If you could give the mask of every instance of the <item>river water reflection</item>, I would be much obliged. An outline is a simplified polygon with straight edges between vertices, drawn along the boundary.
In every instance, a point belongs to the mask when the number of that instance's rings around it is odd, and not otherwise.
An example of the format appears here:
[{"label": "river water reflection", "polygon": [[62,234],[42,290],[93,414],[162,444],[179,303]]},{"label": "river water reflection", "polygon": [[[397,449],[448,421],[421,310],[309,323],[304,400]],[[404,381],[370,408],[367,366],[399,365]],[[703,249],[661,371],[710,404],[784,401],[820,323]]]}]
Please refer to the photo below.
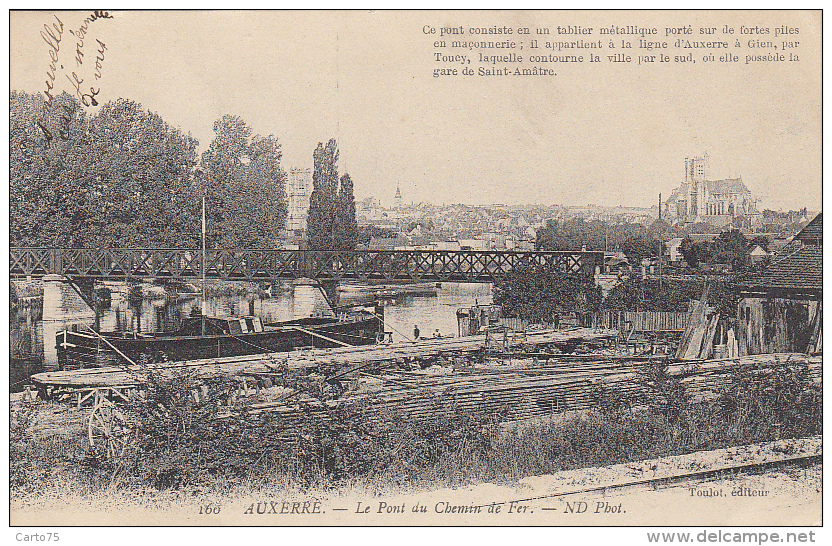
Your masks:
[{"label": "river water reflection", "polygon": [[[491,302],[491,284],[442,283],[435,296],[401,296],[384,300],[386,330],[392,332],[394,342],[412,338],[414,326],[418,325],[422,336],[430,336],[437,329],[444,335],[458,335],[456,313],[457,308]],[[12,390],[20,390],[30,374],[56,367],[55,335],[59,330],[76,325],[81,329],[94,324],[93,313],[84,305],[66,308],[63,316],[56,320],[43,321],[41,304],[22,306],[10,312],[10,382]],[[234,316],[253,315],[261,317],[266,322],[275,322],[326,313],[329,307],[318,290],[308,286],[287,286],[283,291],[275,290],[270,298],[264,299],[245,290],[247,283],[239,283],[238,287],[225,285],[224,295],[214,295],[207,298],[207,314],[217,316]],[[113,290],[113,299],[110,308],[101,311],[100,322],[101,331],[136,331],[148,333],[175,331],[184,317],[200,310],[201,298],[190,295],[181,295],[142,300],[138,306],[131,305],[126,298],[127,288],[122,285],[109,285]],[[352,293],[342,293],[340,304],[345,305],[359,301]]]}]

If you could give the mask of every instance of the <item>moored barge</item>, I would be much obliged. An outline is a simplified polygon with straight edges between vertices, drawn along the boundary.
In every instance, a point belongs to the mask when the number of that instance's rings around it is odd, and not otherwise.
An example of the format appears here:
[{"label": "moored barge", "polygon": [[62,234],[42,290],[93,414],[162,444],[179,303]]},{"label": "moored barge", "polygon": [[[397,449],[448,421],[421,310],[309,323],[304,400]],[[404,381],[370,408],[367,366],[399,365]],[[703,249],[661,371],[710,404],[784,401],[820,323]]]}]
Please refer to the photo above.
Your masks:
[{"label": "moored barge", "polygon": [[192,316],[185,319],[179,330],[172,333],[145,334],[132,332],[99,334],[91,331],[64,330],[57,333],[56,340],[59,369],[64,370],[126,364],[125,357],[134,363],[190,360],[289,351],[304,348],[326,348],[375,344],[384,334],[383,306],[377,305],[352,310],[337,317],[311,317],[276,323],[264,324],[259,317],[212,317]]}]

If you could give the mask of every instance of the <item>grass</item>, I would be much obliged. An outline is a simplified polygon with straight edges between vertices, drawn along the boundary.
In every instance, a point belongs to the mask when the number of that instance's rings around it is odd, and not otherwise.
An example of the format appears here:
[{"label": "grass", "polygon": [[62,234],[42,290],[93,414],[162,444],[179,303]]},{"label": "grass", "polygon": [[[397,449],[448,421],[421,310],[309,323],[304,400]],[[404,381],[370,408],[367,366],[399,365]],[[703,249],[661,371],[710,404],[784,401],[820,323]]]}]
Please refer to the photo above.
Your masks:
[{"label": "grass", "polygon": [[249,416],[239,407],[223,420],[215,417],[225,411],[229,385],[221,381],[211,385],[199,404],[189,395],[193,379],[184,375],[170,382],[157,380],[148,391],[149,403],[130,408],[138,436],[134,451],[116,461],[106,460],[89,450],[82,432],[65,437],[33,433],[33,421],[42,405],[22,406],[14,411],[10,431],[11,468],[10,481],[13,504],[23,505],[68,497],[105,502],[174,503],[197,496],[227,498],[260,492],[287,494],[294,492],[366,491],[371,493],[459,486],[484,482],[513,483],[524,477],[592,466],[600,466],[822,433],[821,388],[809,380],[805,367],[784,365],[767,374],[742,369],[732,375],[716,400],[693,403],[676,382],[657,371],[644,377],[651,394],[646,400],[621,400],[609,392],[600,392],[595,408],[567,420],[531,422],[518,426],[502,426],[500,415],[458,413],[441,398],[432,399],[435,420],[416,419],[393,412],[380,414],[363,405],[339,406],[326,413],[307,405],[295,442],[285,442],[286,422],[278,415]]}]

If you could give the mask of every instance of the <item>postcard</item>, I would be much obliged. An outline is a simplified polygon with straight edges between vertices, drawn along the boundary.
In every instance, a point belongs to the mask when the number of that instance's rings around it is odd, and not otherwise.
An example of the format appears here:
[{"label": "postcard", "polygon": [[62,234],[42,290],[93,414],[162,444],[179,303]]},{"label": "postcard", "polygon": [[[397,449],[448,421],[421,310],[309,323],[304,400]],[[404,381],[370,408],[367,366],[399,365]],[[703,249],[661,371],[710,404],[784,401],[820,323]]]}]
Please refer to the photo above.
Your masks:
[{"label": "postcard", "polygon": [[50,529],[67,526],[462,526],[681,527],[686,536],[644,536],[649,541],[740,542],[727,527],[785,526],[783,533],[749,528],[757,542],[806,542],[822,522],[822,13],[808,10],[698,11],[470,11],[22,10],[10,12],[10,525],[21,528],[20,541],[56,541]]}]

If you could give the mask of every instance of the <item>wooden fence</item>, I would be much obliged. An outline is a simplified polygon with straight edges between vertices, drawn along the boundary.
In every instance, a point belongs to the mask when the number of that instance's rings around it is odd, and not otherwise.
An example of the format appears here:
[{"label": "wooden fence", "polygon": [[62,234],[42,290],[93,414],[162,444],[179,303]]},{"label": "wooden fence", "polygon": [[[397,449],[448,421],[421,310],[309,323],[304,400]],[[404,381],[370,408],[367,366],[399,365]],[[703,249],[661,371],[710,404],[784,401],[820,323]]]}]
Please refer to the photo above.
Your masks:
[{"label": "wooden fence", "polygon": [[596,314],[593,326],[624,331],[652,332],[663,331],[684,331],[689,318],[688,312],[660,312],[644,311],[638,312],[616,311],[605,311]]}]

